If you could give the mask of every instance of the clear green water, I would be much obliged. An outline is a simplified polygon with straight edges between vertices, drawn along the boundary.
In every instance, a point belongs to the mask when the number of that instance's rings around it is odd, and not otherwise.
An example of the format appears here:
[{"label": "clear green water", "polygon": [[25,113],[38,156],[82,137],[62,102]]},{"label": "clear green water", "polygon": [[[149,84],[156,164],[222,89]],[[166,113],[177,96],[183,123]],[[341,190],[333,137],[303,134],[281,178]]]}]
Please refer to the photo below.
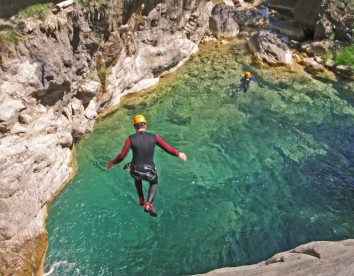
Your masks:
[{"label": "clear green water", "polygon": [[[169,77],[155,90],[138,96],[132,95],[126,98],[116,112],[99,120],[93,132],[77,142],[78,173],[50,205],[47,226],[49,234],[49,245],[45,265],[46,275],[184,275],[202,273],[221,267],[251,264],[264,260],[279,252],[313,240],[340,240],[344,238],[354,238],[354,98],[351,84],[341,80],[321,79],[280,70],[261,68],[253,64],[237,63],[242,59],[242,50],[231,44],[218,48],[202,45],[199,54],[188,62],[174,77]],[[107,172],[104,164],[120,152],[127,136],[133,133],[131,122],[133,115],[143,113],[148,119],[148,130],[158,134],[168,143],[189,156],[186,163],[156,148],[155,161],[159,174],[159,187],[154,203],[158,218],[151,218],[139,205],[133,181],[120,163]],[[239,84],[239,75],[247,69],[252,71],[257,78],[246,93],[230,96],[229,92]],[[143,189],[147,193],[148,186],[146,182]],[[129,152],[127,162],[132,158]]]}]

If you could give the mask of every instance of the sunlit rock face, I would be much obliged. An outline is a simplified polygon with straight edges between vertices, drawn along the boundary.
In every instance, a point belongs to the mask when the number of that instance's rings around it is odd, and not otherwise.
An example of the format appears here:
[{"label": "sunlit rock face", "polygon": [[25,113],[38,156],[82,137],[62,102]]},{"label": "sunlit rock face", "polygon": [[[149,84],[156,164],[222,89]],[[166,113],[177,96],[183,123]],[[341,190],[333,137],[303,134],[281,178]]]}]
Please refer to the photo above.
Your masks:
[{"label": "sunlit rock face", "polygon": [[240,33],[240,27],[256,27],[265,28],[269,25],[269,21],[267,17],[254,8],[247,8],[241,9],[236,7],[223,4],[217,4],[213,9],[210,18],[209,22],[209,26],[214,36],[219,38],[224,37],[234,37]]},{"label": "sunlit rock face", "polygon": [[137,19],[129,21],[120,27],[122,42],[125,45],[120,52],[110,73],[106,80],[106,89],[111,98],[108,107],[118,103],[123,95],[141,90],[157,83],[160,76],[176,69],[194,53],[198,50],[198,44],[203,36],[209,24],[209,17],[212,7],[212,1],[178,1],[174,3],[171,0],[164,3],[159,3],[149,9],[147,7],[143,7],[137,21]]},{"label": "sunlit rock face", "polygon": [[292,54],[290,50],[283,39],[275,34],[262,30],[251,37],[248,42],[248,46],[252,54],[254,55],[255,59],[261,62],[265,62],[271,65],[288,65],[292,64]]},{"label": "sunlit rock face", "polygon": [[335,242],[325,241],[313,242],[299,246],[289,251],[278,253],[269,259],[257,264],[232,268],[224,268],[215,270],[203,275],[218,275],[222,276],[231,275],[249,276],[262,275],[266,276],[277,275],[281,275],[285,270],[287,275],[331,275],[335,274],[342,275],[351,275],[354,268],[353,262],[354,240],[352,239]]},{"label": "sunlit rock face", "polygon": [[[212,1],[165,1],[161,3],[151,1],[145,7],[141,7],[139,14],[122,9],[127,14],[117,17],[118,22],[112,23],[103,9],[84,9],[76,3],[50,14],[44,21],[28,17],[17,21],[8,20],[8,25],[22,35],[16,44],[1,45],[0,66],[0,139],[0,245],[8,249],[5,255],[10,256],[13,248],[30,239],[36,240],[39,232],[28,228],[35,217],[44,217],[38,214],[41,209],[58,190],[69,176],[72,170],[69,165],[73,140],[93,130],[95,119],[98,113],[119,102],[121,95],[141,90],[156,83],[160,76],[178,68],[192,54],[198,50],[198,44],[208,27],[212,5]],[[30,264],[23,269],[36,273],[36,265]],[[17,266],[15,258],[11,258],[9,268]],[[135,12],[137,3],[130,1],[130,8]]]},{"label": "sunlit rock face", "polygon": [[[71,171],[68,166],[73,138],[78,137],[85,133],[92,131],[96,114],[96,103],[101,84],[95,72],[95,60],[100,44],[94,39],[95,33],[83,12],[70,7],[64,11],[49,15],[44,22],[30,17],[11,24],[21,33],[21,40],[16,44],[11,44],[6,47],[2,46],[0,69],[0,107],[3,112],[0,117],[0,202],[0,240],[7,240],[28,225],[68,177]],[[95,23],[104,29],[108,27],[107,20],[102,17]]]},{"label": "sunlit rock face", "polygon": [[236,11],[237,10],[233,7],[219,4],[215,6],[212,12],[209,25],[212,30],[214,35],[217,37],[232,37],[236,36],[239,32],[239,26],[237,22]]},{"label": "sunlit rock face", "polygon": [[[197,51],[199,42],[207,29],[212,5],[212,1],[167,1],[163,3],[153,3],[141,8],[139,15],[133,14],[126,18],[120,18],[119,28],[111,30],[108,16],[102,10],[86,11],[79,6],[71,6],[49,16],[43,21],[32,18],[26,18],[10,24],[22,34],[21,40],[16,44],[11,44],[1,52],[0,83],[1,93],[0,107],[3,111],[0,116],[1,155],[0,162],[0,209],[2,214],[0,218],[0,239],[5,240],[11,238],[20,230],[26,227],[67,178],[72,170],[68,167],[70,150],[74,139],[92,131],[97,113],[119,102],[120,97],[124,94],[141,90],[156,83],[160,76],[179,67],[189,56]],[[99,77],[101,69],[105,70],[108,66],[110,73],[106,81]],[[136,3],[131,2],[131,8],[135,10]],[[101,92],[103,80],[105,89]],[[96,61],[101,68],[96,69]]]}]

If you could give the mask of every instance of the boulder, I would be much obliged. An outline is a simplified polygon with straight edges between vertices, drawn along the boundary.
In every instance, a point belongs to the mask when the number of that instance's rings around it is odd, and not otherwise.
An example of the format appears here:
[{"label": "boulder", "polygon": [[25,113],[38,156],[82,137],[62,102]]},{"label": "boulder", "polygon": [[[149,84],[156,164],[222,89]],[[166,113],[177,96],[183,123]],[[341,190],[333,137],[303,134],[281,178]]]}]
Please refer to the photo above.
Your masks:
[{"label": "boulder", "polygon": [[47,231],[44,229],[43,224],[44,213],[46,212],[46,208],[42,208],[38,216],[31,222],[29,224],[25,230],[20,231],[10,240],[4,241],[0,241],[0,248],[1,256],[0,261],[1,275],[43,275],[42,268],[42,262],[47,249],[48,235]]},{"label": "boulder", "polygon": [[248,47],[250,51],[254,56],[256,60],[267,63],[271,65],[288,65],[292,64],[292,55],[291,51],[285,43],[283,38],[280,36],[275,34],[268,31],[263,30],[253,35],[247,43]]},{"label": "boulder", "polygon": [[[78,99],[74,97],[71,102],[69,106],[69,109],[71,106],[72,116],[72,133],[73,137],[77,138],[83,135],[84,134],[92,131],[94,122],[93,120],[89,119],[85,116],[85,109],[81,101]],[[92,119],[96,118],[92,115]]]},{"label": "boulder", "polygon": [[342,65],[339,65],[335,66],[335,71],[343,77],[350,80],[354,80],[354,71],[353,67],[349,66]]},{"label": "boulder", "polygon": [[262,9],[268,7],[270,0],[257,0],[253,1],[253,6],[257,8],[261,8]]},{"label": "boulder", "polygon": [[325,66],[330,69],[334,68],[335,64],[335,62],[331,59],[329,59],[325,62]]},{"label": "boulder", "polygon": [[241,7],[245,6],[244,0],[233,0],[234,6],[237,7]]},{"label": "boulder", "polygon": [[239,32],[239,26],[237,22],[236,12],[237,10],[233,7],[227,6],[222,4],[218,4],[213,8],[209,22],[209,27],[211,28],[213,35],[219,38],[222,37],[232,37],[236,36]]},{"label": "boulder", "polygon": [[254,27],[267,28],[269,25],[269,19],[255,8],[246,8],[248,9],[244,9],[236,10],[236,14],[237,22],[240,26],[250,27]]},{"label": "boulder", "polygon": [[352,275],[354,270],[354,261],[353,257],[354,251],[354,239],[350,239],[336,242],[330,241],[323,241],[311,242],[307,244],[301,245],[292,250],[287,251],[275,254],[274,256],[267,260],[257,264],[234,267],[223,268],[214,270],[205,274],[196,274],[210,276],[214,275],[223,276],[256,276],[260,275],[264,276],[285,275],[291,276],[304,275],[321,275],[325,276],[336,275]]},{"label": "boulder", "polygon": [[305,66],[309,69],[315,71],[324,71],[324,66],[314,59],[315,58],[309,57],[311,58],[303,58],[301,62],[300,63]]},{"label": "boulder", "polygon": [[235,6],[232,0],[223,0],[223,4],[227,6],[234,7]]},{"label": "boulder", "polygon": [[301,43],[300,50],[306,52],[308,55],[313,56],[319,56],[324,57],[328,52],[333,51],[340,51],[342,43],[338,41],[327,40],[323,40],[321,41],[317,41]]},{"label": "boulder", "polygon": [[101,88],[101,83],[98,79],[98,76],[96,79],[88,78],[84,80],[83,81],[80,85],[77,91],[76,98],[80,99],[84,105],[88,104],[92,98],[93,98],[97,95]]},{"label": "boulder", "polygon": [[311,30],[314,31],[318,20],[320,19],[321,1],[319,0],[298,0],[296,3],[294,10],[294,16],[295,20],[299,22]]},{"label": "boulder", "polygon": [[334,27],[332,23],[325,17],[322,17],[316,24],[315,28],[314,39],[317,40],[329,39],[332,34],[334,34]]},{"label": "boulder", "polygon": [[291,0],[269,0],[268,3],[268,7],[274,9],[285,10],[289,10],[289,11],[293,10],[295,6],[297,1]]},{"label": "boulder", "polygon": [[288,20],[286,21],[281,21],[276,24],[272,30],[286,36],[290,39],[297,41],[302,41],[305,37],[305,33],[302,27],[297,21],[293,20]]}]

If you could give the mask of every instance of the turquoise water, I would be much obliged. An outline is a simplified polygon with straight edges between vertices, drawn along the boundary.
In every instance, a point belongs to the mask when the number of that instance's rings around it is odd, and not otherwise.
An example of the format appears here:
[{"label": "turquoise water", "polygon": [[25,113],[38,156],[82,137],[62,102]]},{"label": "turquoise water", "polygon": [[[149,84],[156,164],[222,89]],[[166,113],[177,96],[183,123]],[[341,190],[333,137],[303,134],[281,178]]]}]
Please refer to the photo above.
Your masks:
[{"label": "turquoise water", "polygon": [[[354,238],[354,100],[352,84],[334,78],[314,77],[305,73],[300,75],[285,69],[261,68],[243,58],[243,49],[233,44],[216,48],[211,45],[202,45],[199,54],[193,58],[175,75],[164,79],[159,87],[150,92],[126,97],[116,111],[99,120],[93,133],[85,136],[77,143],[78,172],[74,179],[67,185],[51,204],[47,221],[49,244],[45,265],[46,275],[186,275],[207,272],[216,268],[257,263],[270,257],[274,254],[313,240],[340,240],[344,238]],[[187,153],[187,162],[167,154],[162,149],[156,148],[155,161],[159,175],[159,185],[154,205],[159,217],[153,219],[140,208],[132,179],[122,168],[123,162],[106,172],[105,164],[120,152],[127,136],[134,132],[130,123],[133,116],[140,113],[144,114],[148,121],[148,131],[156,133],[177,150]],[[249,69],[256,78],[247,93],[229,94],[237,87],[241,73]],[[148,184],[144,183],[144,191],[147,195]],[[131,160],[131,151],[125,160]]]}]

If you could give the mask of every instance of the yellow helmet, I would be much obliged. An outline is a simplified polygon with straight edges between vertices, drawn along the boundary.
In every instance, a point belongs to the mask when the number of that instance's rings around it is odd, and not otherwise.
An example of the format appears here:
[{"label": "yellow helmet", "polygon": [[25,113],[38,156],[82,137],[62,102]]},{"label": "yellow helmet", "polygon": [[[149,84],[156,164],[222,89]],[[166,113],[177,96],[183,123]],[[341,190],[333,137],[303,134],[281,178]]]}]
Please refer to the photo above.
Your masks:
[{"label": "yellow helmet", "polygon": [[132,124],[134,125],[140,123],[146,123],[146,120],[144,116],[142,115],[136,115],[133,120]]},{"label": "yellow helmet", "polygon": [[247,77],[251,77],[251,73],[249,72],[245,72],[245,76]]}]

